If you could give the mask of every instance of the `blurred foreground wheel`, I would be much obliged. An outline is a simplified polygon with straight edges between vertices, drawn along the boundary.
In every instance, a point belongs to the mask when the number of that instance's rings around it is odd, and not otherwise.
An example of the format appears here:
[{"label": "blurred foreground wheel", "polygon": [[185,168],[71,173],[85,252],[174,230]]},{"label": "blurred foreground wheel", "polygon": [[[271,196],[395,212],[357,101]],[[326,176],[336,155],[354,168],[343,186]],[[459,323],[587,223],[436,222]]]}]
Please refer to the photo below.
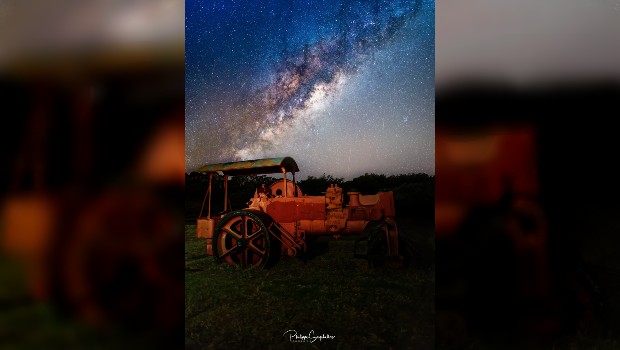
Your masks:
[{"label": "blurred foreground wheel", "polygon": [[183,323],[183,306],[184,300],[182,258],[183,251],[182,216],[177,214],[148,189],[125,189],[117,191],[112,191],[101,194],[76,214],[75,223],[59,240],[53,261],[55,265],[54,280],[56,301],[68,311],[93,325],[108,328],[119,328],[140,334],[145,333],[163,341],[169,337],[175,337]]}]

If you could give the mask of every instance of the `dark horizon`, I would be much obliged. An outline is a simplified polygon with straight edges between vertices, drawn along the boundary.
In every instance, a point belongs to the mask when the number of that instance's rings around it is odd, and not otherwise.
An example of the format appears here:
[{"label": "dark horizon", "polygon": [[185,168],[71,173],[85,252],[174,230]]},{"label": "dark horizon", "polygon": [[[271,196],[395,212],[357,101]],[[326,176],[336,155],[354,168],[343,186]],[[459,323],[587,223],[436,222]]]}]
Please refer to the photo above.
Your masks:
[{"label": "dark horizon", "polygon": [[[311,174],[301,178],[298,174],[304,171],[301,171],[295,175],[297,181],[301,181],[306,180],[311,177],[317,179],[315,178],[331,177],[335,179],[339,179],[345,182],[352,181],[359,178],[366,176],[384,176],[387,178],[391,177],[408,176],[425,175],[430,178],[434,178],[436,174],[431,174],[423,172],[414,172],[394,174],[367,173],[362,174],[351,178],[334,176],[328,173],[323,173],[319,175]],[[269,178],[280,179],[282,178],[282,174],[258,174],[254,175],[236,175],[239,176],[265,176]],[[201,176],[209,176],[205,173],[197,172],[198,171],[193,171],[188,173],[186,171],[185,176],[186,178],[194,174],[198,174]],[[290,174],[287,174],[287,179],[291,180],[292,179]],[[223,176],[218,173],[217,176]]]}]

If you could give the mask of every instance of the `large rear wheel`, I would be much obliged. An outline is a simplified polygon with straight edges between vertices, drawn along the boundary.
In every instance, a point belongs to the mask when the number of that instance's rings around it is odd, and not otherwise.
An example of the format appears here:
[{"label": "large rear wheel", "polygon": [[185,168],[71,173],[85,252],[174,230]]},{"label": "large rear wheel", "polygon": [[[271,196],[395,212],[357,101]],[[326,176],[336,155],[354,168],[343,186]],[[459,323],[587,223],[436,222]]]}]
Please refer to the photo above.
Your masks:
[{"label": "large rear wheel", "polygon": [[216,260],[244,268],[248,268],[252,267],[261,269],[267,266],[277,252],[272,245],[268,228],[271,223],[271,218],[267,215],[258,211],[248,210],[240,210],[229,213],[221,220],[216,229],[216,234],[213,243],[213,250]]}]

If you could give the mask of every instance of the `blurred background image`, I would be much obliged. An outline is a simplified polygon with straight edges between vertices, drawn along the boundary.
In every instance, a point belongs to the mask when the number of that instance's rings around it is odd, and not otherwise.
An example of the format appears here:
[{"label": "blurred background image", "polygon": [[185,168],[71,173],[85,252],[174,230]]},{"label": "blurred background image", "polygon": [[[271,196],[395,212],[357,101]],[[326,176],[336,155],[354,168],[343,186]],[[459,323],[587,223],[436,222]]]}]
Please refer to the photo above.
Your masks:
[{"label": "blurred background image", "polygon": [[618,206],[620,172],[616,166],[618,133],[615,123],[620,95],[620,51],[617,40],[620,35],[620,4],[616,1],[585,2],[573,1],[513,1],[499,2],[477,0],[465,2],[438,2],[436,24],[436,113],[436,327],[437,347],[443,349],[613,349],[619,347],[620,318],[620,257],[615,251],[620,244]]},{"label": "blurred background image", "polygon": [[[620,347],[620,258],[616,251],[620,244],[620,192],[615,119],[619,114],[620,82],[620,3],[616,0],[589,2],[573,0],[507,1],[474,0],[465,2],[437,2],[436,33],[436,343],[439,349],[573,348],[613,349]],[[126,1],[4,1],[0,1],[0,89],[2,100],[0,195],[0,348],[181,348],[183,317],[183,238],[184,2],[176,0]]]},{"label": "blurred background image", "polygon": [[0,1],[0,91],[2,98],[0,197],[0,348],[179,348],[183,346],[183,271],[184,101],[184,2],[176,0],[140,1]]}]

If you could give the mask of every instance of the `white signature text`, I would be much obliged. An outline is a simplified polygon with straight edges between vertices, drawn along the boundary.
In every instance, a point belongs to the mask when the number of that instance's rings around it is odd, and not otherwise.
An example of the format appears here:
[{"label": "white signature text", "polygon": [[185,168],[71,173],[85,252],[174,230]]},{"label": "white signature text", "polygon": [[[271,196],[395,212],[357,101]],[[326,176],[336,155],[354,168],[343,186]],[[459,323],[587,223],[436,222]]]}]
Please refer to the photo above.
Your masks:
[{"label": "white signature text", "polygon": [[291,342],[306,342],[313,343],[317,340],[321,341],[325,339],[330,339],[330,340],[335,338],[335,336],[327,334],[315,335],[314,330],[312,330],[306,335],[300,334],[295,330],[288,330],[283,334],[284,336],[288,335]]}]

